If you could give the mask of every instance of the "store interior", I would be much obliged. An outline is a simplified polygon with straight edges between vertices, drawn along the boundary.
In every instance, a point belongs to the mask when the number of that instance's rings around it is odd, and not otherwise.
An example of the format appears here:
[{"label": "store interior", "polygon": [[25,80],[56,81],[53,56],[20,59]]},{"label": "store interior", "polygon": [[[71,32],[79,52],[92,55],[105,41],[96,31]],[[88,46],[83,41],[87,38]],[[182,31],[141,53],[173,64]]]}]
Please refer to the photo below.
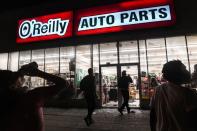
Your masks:
[{"label": "store interior", "polygon": [[[75,99],[79,99],[83,98],[83,94],[79,91],[79,83],[81,80],[87,73],[88,68],[93,67],[94,73],[96,77],[97,91],[97,96],[101,101],[103,107],[117,107],[120,98],[118,94],[117,85],[117,71],[118,73],[117,65],[122,65],[126,64],[125,66],[121,66],[121,71],[126,70],[128,75],[130,75],[134,81],[134,83],[130,84],[129,90],[130,94],[130,99],[129,103],[131,107],[139,107],[140,103],[140,94],[142,99],[150,99],[155,88],[153,84],[151,84],[152,78],[155,79],[157,84],[161,84],[163,82],[161,70],[165,62],[178,59],[183,62],[191,73],[194,71],[194,65],[197,64],[197,35],[191,35],[189,36],[185,36],[167,37],[151,39],[137,40],[121,41],[117,42],[97,43],[86,45],[67,46],[63,47],[21,51],[17,51],[6,53],[0,53],[0,69],[7,69],[15,71],[23,65],[33,61],[37,62],[40,70],[57,75],[69,81],[73,86],[75,92],[72,98]],[[49,85],[51,83],[37,77],[26,77],[26,81],[25,85],[29,87],[30,89],[45,85]],[[141,87],[138,86],[139,73],[141,76]],[[138,62],[139,66],[131,65]],[[107,98],[104,97],[107,91]],[[106,85],[105,92],[103,90]],[[101,81],[99,77],[103,79]],[[141,88],[141,94],[139,93]]]}]

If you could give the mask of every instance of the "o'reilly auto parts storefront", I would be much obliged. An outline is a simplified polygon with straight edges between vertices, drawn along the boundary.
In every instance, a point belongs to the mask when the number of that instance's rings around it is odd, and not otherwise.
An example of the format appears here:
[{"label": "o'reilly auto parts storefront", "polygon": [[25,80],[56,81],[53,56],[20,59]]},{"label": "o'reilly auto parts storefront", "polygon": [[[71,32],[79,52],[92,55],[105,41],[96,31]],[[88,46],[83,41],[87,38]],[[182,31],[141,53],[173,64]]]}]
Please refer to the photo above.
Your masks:
[{"label": "o'reilly auto parts storefront", "polygon": [[[54,74],[68,80],[73,86],[73,92],[68,92],[61,93],[56,101],[63,101],[66,103],[66,96],[72,99],[69,106],[81,107],[83,102],[83,95],[79,89],[79,82],[87,73],[88,68],[92,67],[96,77],[98,104],[103,107],[116,107],[121,103],[122,99],[118,90],[117,81],[121,74],[122,70],[126,70],[128,75],[132,76],[133,82],[129,87],[130,97],[129,103],[131,107],[136,107],[147,108],[150,99],[155,88],[155,84],[151,83],[152,79],[156,79],[159,84],[165,82],[162,78],[161,70],[165,62],[175,59],[180,59],[187,67],[193,73],[193,67],[197,62],[197,30],[195,14],[195,8],[193,3],[181,3],[180,1],[164,0],[132,0],[134,1],[98,2],[94,2],[87,4],[83,3],[78,5],[65,2],[65,7],[61,4],[56,3],[52,6],[48,4],[2,13],[1,16],[4,19],[0,22],[2,26],[1,39],[0,68],[15,71],[23,65],[32,61],[36,61],[40,69],[46,72]],[[30,89],[45,85],[49,85],[50,83],[39,78],[35,77],[26,77],[26,84]]]}]

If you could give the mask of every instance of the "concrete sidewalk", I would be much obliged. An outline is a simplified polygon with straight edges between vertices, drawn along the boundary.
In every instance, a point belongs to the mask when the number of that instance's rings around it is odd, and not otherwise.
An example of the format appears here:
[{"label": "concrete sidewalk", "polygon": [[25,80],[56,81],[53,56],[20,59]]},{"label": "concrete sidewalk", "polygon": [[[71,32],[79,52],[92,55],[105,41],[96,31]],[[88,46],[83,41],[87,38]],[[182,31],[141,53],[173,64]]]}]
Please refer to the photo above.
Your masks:
[{"label": "concrete sidewalk", "polygon": [[46,131],[150,131],[149,122],[149,111],[145,110],[140,110],[134,109],[135,113],[133,113],[127,114],[125,111],[123,116],[120,116],[119,112],[115,109],[100,109],[96,110],[93,116],[94,121],[96,122],[89,127],[87,127],[83,119],[87,113],[86,109],[66,109],[50,108],[46,108],[44,109],[45,119],[45,123]]}]

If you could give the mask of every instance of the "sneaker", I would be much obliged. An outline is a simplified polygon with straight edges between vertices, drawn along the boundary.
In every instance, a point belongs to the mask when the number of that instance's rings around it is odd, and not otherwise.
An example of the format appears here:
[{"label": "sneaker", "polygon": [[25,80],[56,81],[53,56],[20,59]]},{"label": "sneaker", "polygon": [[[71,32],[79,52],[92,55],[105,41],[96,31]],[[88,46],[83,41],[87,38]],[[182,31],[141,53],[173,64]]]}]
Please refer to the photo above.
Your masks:
[{"label": "sneaker", "polygon": [[118,108],[118,112],[119,111],[122,116],[123,114],[122,109]]},{"label": "sneaker", "polygon": [[84,120],[87,126],[91,126],[89,125],[91,124],[89,119],[86,117],[85,116]]}]

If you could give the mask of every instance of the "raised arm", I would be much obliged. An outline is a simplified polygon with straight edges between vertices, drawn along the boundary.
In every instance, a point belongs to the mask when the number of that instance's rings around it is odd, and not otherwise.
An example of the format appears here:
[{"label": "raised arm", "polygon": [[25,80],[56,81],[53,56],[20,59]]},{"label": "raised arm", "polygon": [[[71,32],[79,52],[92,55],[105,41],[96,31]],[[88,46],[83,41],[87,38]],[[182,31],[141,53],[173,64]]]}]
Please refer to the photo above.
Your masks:
[{"label": "raised arm", "polygon": [[42,78],[49,81],[53,83],[53,85],[44,87],[38,87],[28,92],[28,95],[36,99],[43,99],[43,100],[51,97],[55,95],[61,90],[64,88],[68,88],[69,86],[68,82],[62,78],[48,73],[42,71],[38,69],[37,63],[33,62],[27,65],[22,66],[20,70],[18,71],[25,75],[29,76],[33,76]]},{"label": "raised arm", "polygon": [[[36,75],[35,76],[42,78],[51,82],[55,84],[51,86],[54,87],[55,86],[54,92],[55,90],[55,93],[57,89],[57,92],[64,88],[68,87],[69,85],[67,81],[62,78],[48,73],[38,70]],[[45,87],[43,88],[46,88],[51,87],[49,86]]]}]

